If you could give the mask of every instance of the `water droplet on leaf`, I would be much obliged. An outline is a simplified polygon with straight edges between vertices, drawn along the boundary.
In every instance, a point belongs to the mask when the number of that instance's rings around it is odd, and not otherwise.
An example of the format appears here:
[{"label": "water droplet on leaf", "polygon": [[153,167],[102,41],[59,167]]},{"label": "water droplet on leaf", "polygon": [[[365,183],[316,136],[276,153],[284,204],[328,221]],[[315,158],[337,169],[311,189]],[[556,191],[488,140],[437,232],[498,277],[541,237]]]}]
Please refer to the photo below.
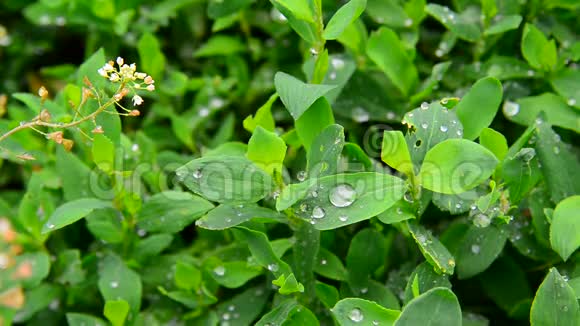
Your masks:
[{"label": "water droplet on leaf", "polygon": [[329,194],[329,199],[332,204],[336,207],[348,207],[356,200],[357,194],[354,188],[347,184],[340,184],[331,190]]}]

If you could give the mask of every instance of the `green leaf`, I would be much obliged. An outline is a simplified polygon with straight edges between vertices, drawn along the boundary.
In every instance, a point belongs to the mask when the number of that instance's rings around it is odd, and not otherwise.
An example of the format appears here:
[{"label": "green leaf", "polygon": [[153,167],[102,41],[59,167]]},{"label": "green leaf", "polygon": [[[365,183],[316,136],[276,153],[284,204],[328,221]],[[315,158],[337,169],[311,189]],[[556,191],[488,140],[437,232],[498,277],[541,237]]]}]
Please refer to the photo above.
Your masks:
[{"label": "green leaf", "polygon": [[426,229],[422,226],[418,224],[409,222],[407,223],[410,232],[415,241],[419,246],[419,248],[429,264],[431,264],[437,273],[451,275],[453,274],[456,263],[454,258],[444,245]]},{"label": "green leaf", "polygon": [[288,278],[284,275],[280,275],[280,277],[271,283],[279,287],[279,293],[284,295],[293,293],[298,292],[304,292],[304,286],[298,282],[294,274],[289,274]]},{"label": "green leaf", "polygon": [[466,95],[462,99],[456,107],[456,113],[463,126],[464,138],[472,140],[478,137],[483,129],[489,126],[493,120],[502,101],[503,92],[501,83],[496,79],[492,77],[487,77],[477,81]]},{"label": "green leaf", "polygon": [[267,269],[277,277],[293,274],[289,265],[276,256],[266,235],[261,232],[248,229],[244,227],[239,226],[234,229],[236,233],[240,235],[241,238],[246,240],[252,255],[261,266]]},{"label": "green leaf", "polygon": [[31,275],[21,281],[21,285],[25,288],[33,288],[38,287],[41,283],[48,275],[50,270],[51,264],[49,255],[47,253],[38,251],[40,252],[27,252],[20,255],[16,257],[16,266],[19,266],[25,263],[32,265],[32,271]]},{"label": "green leaf", "polygon": [[121,243],[124,239],[124,232],[122,222],[119,218],[119,214],[118,211],[112,208],[107,208],[96,210],[86,216],[87,227],[92,234],[98,239],[102,240],[109,243]]},{"label": "green leaf", "polygon": [[213,209],[200,219],[196,221],[196,225],[199,227],[212,230],[222,230],[233,227],[253,219],[264,221],[285,222],[285,216],[273,210],[253,204],[243,205],[222,204]]},{"label": "green leaf", "polygon": [[500,162],[504,159],[507,154],[508,150],[507,140],[503,134],[490,128],[484,128],[481,132],[479,136],[480,140],[480,144],[492,152]]},{"label": "green leaf", "polygon": [[420,107],[406,114],[402,123],[409,125],[409,131],[405,136],[416,171],[417,172],[423,161],[427,152],[436,145],[441,142],[448,139],[461,138],[463,134],[463,128],[454,111],[451,111],[443,107],[439,101],[430,104],[422,103]]},{"label": "green leaf", "polygon": [[109,174],[113,172],[115,168],[115,147],[111,140],[102,134],[95,134],[92,149],[93,161],[102,171]]},{"label": "green leaf", "polygon": [[448,276],[444,274],[437,274],[429,263],[423,262],[417,266],[409,278],[409,281],[405,289],[405,294],[404,301],[407,303],[421,294],[426,292],[432,288],[439,287],[451,288],[451,284],[448,279]]},{"label": "green leaf", "polygon": [[422,186],[427,189],[437,192],[449,194],[455,194],[464,192],[478,185],[488,178],[494,170],[498,162],[493,153],[482,146],[471,141],[460,139],[449,139],[434,146],[426,155],[419,174]]},{"label": "green leaf", "polygon": [[377,173],[364,173],[341,174],[322,177],[315,181],[288,185],[282,192],[277,203],[277,210],[284,210],[292,205],[296,215],[310,221],[316,229],[323,230],[333,229],[368,219],[386,210],[402,197],[404,192],[404,181],[398,178],[387,174]]},{"label": "green leaf", "polygon": [[268,131],[258,125],[254,130],[252,135],[248,142],[248,147],[246,157],[252,161],[258,166],[271,175],[280,174],[282,173],[284,158],[286,154],[287,146],[283,140],[273,132]]},{"label": "green leaf", "polygon": [[387,309],[376,303],[358,298],[347,298],[340,301],[330,310],[341,326],[356,325],[374,325],[375,323],[387,326],[393,325],[401,313],[396,310]]},{"label": "green leaf", "polygon": [[243,122],[243,126],[248,132],[253,132],[256,127],[260,126],[269,131],[274,131],[275,127],[275,121],[272,115],[271,110],[273,104],[278,98],[278,94],[276,93],[269,97],[267,102],[262,105],[256,112],[254,116],[248,116]]},{"label": "green leaf", "polygon": [[513,122],[527,126],[533,125],[539,113],[543,111],[546,115],[544,119],[550,124],[578,132],[580,132],[580,121],[577,110],[569,106],[564,99],[552,93],[545,93],[540,95],[527,97],[518,98],[515,102],[508,101],[504,102],[503,109],[504,115]]},{"label": "green leaf", "polygon": [[309,178],[313,178],[320,177],[337,173],[338,167],[338,162],[344,146],[344,128],[336,123],[325,128],[314,140],[312,144],[312,150],[309,152],[307,165],[307,171]]},{"label": "green leaf", "polygon": [[134,258],[140,261],[144,261],[147,257],[148,258],[159,255],[162,251],[169,247],[174,237],[170,234],[156,234],[148,237],[137,242],[134,252]]},{"label": "green leaf", "polygon": [[264,315],[255,325],[258,326],[281,325],[293,314],[298,310],[300,306],[295,299],[288,299],[281,302],[269,312]]},{"label": "green leaf", "polygon": [[252,162],[245,157],[233,156],[212,156],[196,159],[177,169],[176,174],[179,179],[187,188],[211,201],[233,203],[247,203],[256,202],[264,197],[273,191],[274,185],[271,177]]},{"label": "green leaf", "polygon": [[254,266],[249,266],[246,261],[235,261],[233,262],[227,262],[223,263],[218,266],[213,268],[212,277],[221,285],[228,288],[238,288],[242,286],[252,279],[262,274],[262,268]]},{"label": "green leaf", "polygon": [[453,33],[459,38],[469,42],[475,42],[481,37],[481,31],[478,25],[470,20],[467,15],[455,13],[448,8],[437,4],[428,4],[425,8],[426,12],[437,20]]},{"label": "green leaf", "polygon": [[[398,28],[409,27],[409,19],[410,19],[404,9],[398,1],[390,0],[368,0],[367,8],[366,12],[372,19],[378,23],[387,25],[394,28]],[[411,19],[411,25],[413,22]]]},{"label": "green leaf", "polygon": [[107,300],[105,303],[103,315],[111,322],[112,326],[123,326],[128,315],[130,309],[129,305],[126,301],[122,300]]},{"label": "green leaf", "polygon": [[[139,312],[141,304],[142,287],[140,275],[128,268],[120,258],[114,255],[107,255],[103,260],[100,267],[98,285],[100,293],[106,301],[111,300],[125,300],[130,306],[132,315],[135,316]],[[133,319],[129,316],[129,320]]]},{"label": "green leaf", "polygon": [[543,122],[536,125],[536,149],[541,166],[542,172],[553,202],[558,203],[564,199],[572,195],[580,194],[580,164],[576,155],[568,149],[566,145],[560,140],[560,136],[554,132],[548,123],[539,118],[538,122]]},{"label": "green leaf", "polygon": [[337,289],[333,286],[317,281],[316,284],[316,295],[324,305],[326,308],[330,308],[334,306],[339,300],[339,293]]},{"label": "green leaf", "polygon": [[175,284],[178,288],[186,290],[196,290],[200,288],[202,280],[202,275],[200,270],[196,267],[186,262],[178,261],[175,265],[175,271],[174,276]]},{"label": "green leaf", "polygon": [[580,196],[576,195],[567,198],[558,203],[554,211],[550,228],[550,240],[552,248],[561,256],[564,261],[568,259],[572,253],[580,247],[580,221],[578,218],[578,212],[580,212]]},{"label": "green leaf", "polygon": [[229,318],[228,322],[232,326],[238,326],[251,325],[263,310],[266,303],[269,297],[270,291],[265,290],[263,286],[256,287],[250,288],[236,295],[230,299],[222,302],[216,307],[216,313],[225,320],[228,316]]},{"label": "green leaf", "polygon": [[391,167],[409,176],[414,175],[413,166],[408,148],[403,133],[400,131],[385,131],[384,133],[382,145],[381,156],[382,161],[386,163]]},{"label": "green leaf", "polygon": [[326,95],[330,91],[336,87],[335,85],[329,85],[307,84],[299,80],[292,76],[282,72],[279,72],[275,74],[274,83],[281,100],[294,119],[297,120],[320,98]]},{"label": "green leaf", "polygon": [[106,325],[106,322],[100,318],[85,314],[79,313],[66,313],[66,318],[68,325],[73,326],[77,326]]},{"label": "green leaf", "polygon": [[573,289],[568,285],[566,281],[558,272],[555,268],[551,268],[548,274],[538,289],[531,308],[530,319],[532,325],[539,326],[553,326],[576,325],[580,324],[580,309]]},{"label": "green leaf", "polygon": [[76,73],[76,85],[83,85],[83,81],[85,77],[89,79],[94,86],[99,89],[106,89],[109,83],[109,81],[98,74],[98,69],[102,67],[106,62],[105,54],[103,48],[100,48],[94,53],[86,60],[81,64]]},{"label": "green leaf", "polygon": [[271,0],[272,2],[285,8],[291,12],[297,19],[303,20],[307,22],[314,22],[314,15],[309,5],[309,2],[305,0]]},{"label": "green leaf", "polygon": [[320,98],[295,121],[296,131],[304,146],[307,152],[309,152],[314,141],[323,130],[328,126],[335,123],[332,109],[326,98]]},{"label": "green leaf", "polygon": [[507,236],[494,226],[490,226],[482,228],[471,225],[462,239],[456,256],[457,260],[457,274],[459,279],[464,279],[472,277],[482,272],[488,268],[503,250]]},{"label": "green leaf", "polygon": [[232,0],[228,1],[209,1],[207,11],[208,16],[213,19],[214,19],[234,14],[248,6],[254,2],[254,0]]},{"label": "green leaf", "polygon": [[43,227],[42,230],[42,235],[59,229],[69,225],[81,219],[97,209],[108,208],[112,207],[112,203],[110,201],[106,201],[89,198],[79,199],[64,204],[58,207],[50,217]]},{"label": "green leaf", "polygon": [[497,20],[494,19],[494,23],[490,26],[484,31],[484,35],[488,36],[489,35],[501,34],[506,32],[510,30],[517,29],[521,23],[522,19],[521,15],[508,15],[504,16],[501,16],[501,18]]},{"label": "green leaf", "polygon": [[246,50],[246,47],[242,41],[238,37],[222,35],[214,35],[204,44],[195,52],[194,57],[201,58],[205,57],[226,56],[247,51]]},{"label": "green leaf", "polygon": [[56,169],[61,179],[64,197],[67,201],[70,201],[81,198],[92,197],[89,191],[89,187],[91,169],[86,164],[75,155],[67,151],[62,146],[58,146],[56,152]]},{"label": "green leaf", "polygon": [[180,231],[198,218],[206,212],[214,207],[213,204],[204,199],[186,192],[172,191],[164,191],[150,197],[143,205],[137,217],[137,223],[139,227],[149,232],[175,233]]},{"label": "green leaf", "polygon": [[152,33],[146,33],[142,35],[137,44],[137,49],[139,54],[141,65],[138,71],[142,71],[150,75],[155,79],[163,79],[163,75],[165,68],[166,59],[161,50],[161,46],[157,38]]},{"label": "green leaf", "polygon": [[[43,283],[26,292],[24,306],[18,309],[14,322],[21,324],[35,317],[37,317],[40,312],[47,309],[53,301],[58,299],[63,296],[62,289],[54,284]],[[7,307],[3,307],[3,314],[7,311]]]},{"label": "green leaf", "polygon": [[318,252],[315,269],[316,273],[330,279],[336,280],[343,281],[347,280],[347,271],[343,265],[341,261],[336,255],[329,251],[321,247]]},{"label": "green leaf", "polygon": [[370,37],[367,44],[367,53],[370,58],[388,77],[404,96],[410,95],[418,83],[418,74],[416,69],[402,42],[394,31],[385,27],[381,27],[378,31],[374,32]]},{"label": "green leaf", "polygon": [[406,305],[401,314],[394,325],[400,326],[430,325],[435,326],[458,326],[462,325],[462,318],[460,305],[454,293],[449,289],[441,287],[436,287],[426,292],[415,298]]},{"label": "green leaf", "polygon": [[[82,264],[80,256],[80,251],[76,249],[69,249],[60,253],[53,267],[53,272],[55,276],[55,280],[59,283],[64,284],[76,285],[80,283],[85,280],[86,276],[86,271],[82,269]],[[46,270],[47,274],[48,274],[48,269]]]},{"label": "green leaf", "polygon": [[[294,226],[294,233],[295,243],[292,250],[293,258],[293,266],[295,266],[296,279],[304,285],[302,288],[299,287],[300,292],[304,292],[307,297],[304,301],[304,303],[308,304],[312,303],[315,297],[315,283],[316,279],[314,273],[315,268],[319,254],[320,244],[320,232],[307,222],[302,221]],[[282,293],[282,289],[280,289],[280,293]]]},{"label": "green leaf", "polygon": [[576,108],[576,109],[580,109],[580,71],[573,69],[565,68],[560,70],[550,78],[550,82],[555,91],[561,96],[565,99],[567,104]]},{"label": "green leaf", "polygon": [[352,24],[364,11],[366,6],[366,0],[351,0],[340,8],[335,13],[326,26],[322,36],[327,40],[333,40],[338,38],[348,26]]},{"label": "green leaf", "polygon": [[548,71],[552,70],[556,63],[557,59],[557,52],[554,40],[549,41],[543,33],[538,28],[531,24],[526,24],[522,35],[521,50],[524,57],[532,67]]}]

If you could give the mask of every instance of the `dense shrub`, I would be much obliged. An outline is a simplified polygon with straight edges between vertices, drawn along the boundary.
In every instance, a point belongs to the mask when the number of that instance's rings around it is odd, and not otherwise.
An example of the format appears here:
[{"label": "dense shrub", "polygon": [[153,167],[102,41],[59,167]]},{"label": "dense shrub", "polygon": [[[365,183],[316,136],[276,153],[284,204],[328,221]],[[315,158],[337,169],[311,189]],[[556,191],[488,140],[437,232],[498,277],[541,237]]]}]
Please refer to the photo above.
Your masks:
[{"label": "dense shrub", "polygon": [[580,325],[580,170],[577,142],[580,128],[580,40],[580,2],[572,0],[457,0],[446,3],[428,3],[424,0],[208,0],[6,0],[0,3],[0,184],[0,325],[23,323],[33,325],[417,325]]}]

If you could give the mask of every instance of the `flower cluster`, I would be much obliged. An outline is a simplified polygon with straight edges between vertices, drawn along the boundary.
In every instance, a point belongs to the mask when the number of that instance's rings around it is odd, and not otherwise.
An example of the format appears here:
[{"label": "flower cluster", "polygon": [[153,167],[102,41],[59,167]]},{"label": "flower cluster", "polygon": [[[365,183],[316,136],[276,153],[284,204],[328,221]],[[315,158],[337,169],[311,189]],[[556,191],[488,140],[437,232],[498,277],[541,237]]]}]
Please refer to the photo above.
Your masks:
[{"label": "flower cluster", "polygon": [[[114,97],[116,101],[119,101],[129,93],[130,89],[134,91],[137,89],[144,89],[151,92],[155,90],[155,87],[153,78],[145,73],[136,71],[136,67],[135,62],[129,65],[125,63],[123,58],[117,56],[116,63],[119,68],[115,67],[115,62],[111,60],[98,70],[98,73],[105,78],[109,79],[112,83],[120,83],[130,88],[123,87]],[[132,99],[134,105],[138,106],[143,103],[143,98],[137,94],[135,94]]]}]

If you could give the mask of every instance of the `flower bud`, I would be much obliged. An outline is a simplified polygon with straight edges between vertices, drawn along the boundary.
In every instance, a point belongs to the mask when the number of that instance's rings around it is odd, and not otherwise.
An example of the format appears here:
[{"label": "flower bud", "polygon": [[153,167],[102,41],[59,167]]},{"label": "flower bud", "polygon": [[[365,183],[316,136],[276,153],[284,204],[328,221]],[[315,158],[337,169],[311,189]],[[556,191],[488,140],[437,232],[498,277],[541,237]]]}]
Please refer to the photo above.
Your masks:
[{"label": "flower bud", "polygon": [[47,136],[47,138],[52,140],[59,144],[62,144],[63,140],[63,132],[61,131],[58,131],[50,133]]},{"label": "flower bud", "polygon": [[140,111],[138,110],[132,110],[129,114],[129,116],[138,116],[140,115]]},{"label": "flower bud", "polygon": [[74,144],[74,141],[67,139],[63,139],[62,142],[62,144],[66,151],[71,151],[72,148]]},{"label": "flower bud", "polygon": [[92,131],[93,134],[103,134],[104,132],[103,128],[101,128],[103,127],[99,125],[95,127]]},{"label": "flower bud", "polygon": [[150,76],[148,76],[144,78],[144,82],[147,84],[153,84],[154,82],[153,78]]},{"label": "flower bud", "polygon": [[45,87],[43,86],[41,86],[38,91],[38,94],[41,98],[41,102],[44,102],[48,97],[49,93]]},{"label": "flower bud", "polygon": [[47,109],[43,109],[40,114],[39,117],[40,120],[44,122],[49,122],[51,118],[51,114],[50,113]]}]

